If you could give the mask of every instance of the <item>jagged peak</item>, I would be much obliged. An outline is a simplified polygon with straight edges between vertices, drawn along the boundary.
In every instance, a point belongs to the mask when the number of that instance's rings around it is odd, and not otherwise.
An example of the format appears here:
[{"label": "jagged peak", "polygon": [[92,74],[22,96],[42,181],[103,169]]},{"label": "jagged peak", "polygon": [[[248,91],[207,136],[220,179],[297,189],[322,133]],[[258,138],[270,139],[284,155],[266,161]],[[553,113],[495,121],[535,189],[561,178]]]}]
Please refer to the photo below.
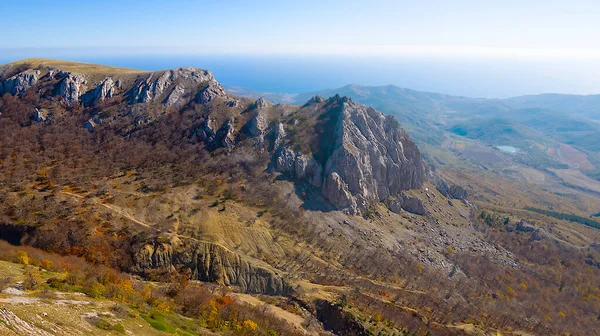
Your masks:
[{"label": "jagged peak", "polygon": [[250,107],[253,109],[263,109],[269,106],[269,104],[267,100],[263,97],[261,97],[255,101]]}]

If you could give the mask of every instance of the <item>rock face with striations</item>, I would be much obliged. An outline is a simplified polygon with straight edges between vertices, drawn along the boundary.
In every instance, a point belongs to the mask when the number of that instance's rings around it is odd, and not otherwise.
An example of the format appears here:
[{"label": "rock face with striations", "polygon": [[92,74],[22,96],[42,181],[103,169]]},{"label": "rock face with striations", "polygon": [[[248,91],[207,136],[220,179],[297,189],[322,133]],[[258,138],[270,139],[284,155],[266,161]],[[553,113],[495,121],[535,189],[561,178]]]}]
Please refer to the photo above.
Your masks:
[{"label": "rock face with striations", "polygon": [[147,103],[163,97],[162,104],[169,106],[174,105],[186,94],[198,89],[201,84],[207,83],[210,88],[204,95],[200,93],[200,100],[208,101],[213,99],[218,96],[225,97],[225,93],[209,71],[193,68],[180,68],[161,72],[151,73],[147,78],[139,80],[132,88],[130,92],[130,99],[131,103]]},{"label": "rock face with striations", "polygon": [[169,240],[156,241],[139,245],[135,248],[133,272],[142,273],[151,271],[168,272],[178,269],[187,269],[191,271],[192,278],[196,280],[212,282],[227,286],[239,286],[244,292],[253,293],[260,293],[277,295],[286,294],[290,289],[289,285],[274,271],[264,266],[257,265],[256,261],[246,260],[239,255],[218,244],[185,239],[173,238]]},{"label": "rock face with striations", "polygon": [[0,94],[9,93],[13,95],[21,95],[25,93],[29,87],[33,86],[39,79],[41,71],[37,70],[29,69],[12,76],[4,81],[0,81]]},{"label": "rock face with striations", "polygon": [[61,72],[57,75],[63,78],[58,87],[57,95],[64,98],[67,102],[71,103],[75,103],[79,101],[80,97],[86,92],[87,86],[86,88],[87,81],[84,75],[75,73],[65,72]]},{"label": "rock face with striations", "polygon": [[402,190],[421,188],[425,178],[425,166],[417,146],[408,136],[393,117],[384,115],[377,111],[357,103],[348,98],[336,96],[324,102],[322,98],[314,97],[304,108],[322,108],[335,104],[336,108],[330,108],[317,118],[334,120],[333,129],[321,130],[332,134],[316,134],[322,138],[320,142],[331,142],[319,145],[330,149],[319,152],[320,162],[286,148],[279,151],[275,160],[275,169],[293,178],[306,179],[314,186],[321,186],[322,194],[336,209],[343,210],[350,214],[362,214],[375,203],[400,194]]}]

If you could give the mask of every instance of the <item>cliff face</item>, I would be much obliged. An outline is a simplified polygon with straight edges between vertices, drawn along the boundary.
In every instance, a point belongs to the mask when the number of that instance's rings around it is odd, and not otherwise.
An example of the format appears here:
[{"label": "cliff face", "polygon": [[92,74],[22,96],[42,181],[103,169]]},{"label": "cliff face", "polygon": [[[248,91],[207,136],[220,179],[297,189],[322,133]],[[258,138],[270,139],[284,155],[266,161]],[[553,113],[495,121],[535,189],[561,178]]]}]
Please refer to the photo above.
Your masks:
[{"label": "cliff face", "polygon": [[334,97],[325,102],[318,98],[313,98],[305,108],[314,109],[325,108],[316,118],[334,120],[332,129],[326,128],[314,135],[323,143],[319,144],[319,151],[311,156],[304,153],[293,151],[289,146],[279,150],[275,160],[275,169],[295,179],[304,179],[316,187],[321,187],[322,194],[336,209],[340,209],[352,214],[364,214],[373,204],[400,194],[402,190],[420,188],[424,182],[426,170],[419,151],[415,143],[411,140],[393,117],[383,115],[377,111],[359,104],[347,98]]},{"label": "cliff face", "polygon": [[247,293],[261,293],[277,295],[285,294],[291,289],[279,274],[267,267],[258,265],[256,261],[248,260],[218,244],[182,238],[175,238],[168,240],[141,243],[136,246],[134,252],[134,263],[133,272],[144,273],[151,271],[167,272],[177,270],[190,270],[193,279],[203,281],[216,283],[227,286],[236,286]]},{"label": "cliff face", "polygon": [[209,71],[195,68],[179,68],[165,71],[132,73],[128,72],[120,73],[118,69],[107,68],[106,73],[66,70],[51,65],[38,65],[33,69],[22,69],[22,65],[4,65],[0,71],[0,94],[9,93],[13,95],[23,95],[27,90],[35,85],[52,85],[51,96],[61,99],[68,104],[81,103],[86,106],[94,105],[119,95],[130,104],[149,103],[157,103],[167,107],[180,107],[195,99],[204,104],[213,100],[218,97],[227,98],[226,94]]}]

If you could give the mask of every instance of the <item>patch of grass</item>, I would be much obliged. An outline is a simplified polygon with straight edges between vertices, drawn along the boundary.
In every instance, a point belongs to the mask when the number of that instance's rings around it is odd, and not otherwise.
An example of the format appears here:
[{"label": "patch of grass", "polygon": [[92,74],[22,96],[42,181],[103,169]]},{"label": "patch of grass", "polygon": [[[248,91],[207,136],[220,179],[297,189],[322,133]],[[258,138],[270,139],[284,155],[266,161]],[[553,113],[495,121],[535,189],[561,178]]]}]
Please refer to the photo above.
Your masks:
[{"label": "patch of grass", "polygon": [[178,329],[173,325],[168,322],[159,314],[151,313],[152,314],[145,315],[141,315],[141,316],[150,326],[159,331],[164,332],[171,333],[175,333]]}]

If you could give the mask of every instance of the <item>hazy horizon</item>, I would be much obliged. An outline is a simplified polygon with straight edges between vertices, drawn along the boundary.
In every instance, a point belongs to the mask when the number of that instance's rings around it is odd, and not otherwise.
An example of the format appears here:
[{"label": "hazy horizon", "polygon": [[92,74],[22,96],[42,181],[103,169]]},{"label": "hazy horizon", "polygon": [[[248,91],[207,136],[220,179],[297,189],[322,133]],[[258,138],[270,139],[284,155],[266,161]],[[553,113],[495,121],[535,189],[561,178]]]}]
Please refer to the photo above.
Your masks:
[{"label": "hazy horizon", "polygon": [[600,32],[596,14],[600,11],[600,2],[582,0],[577,2],[532,0],[525,3],[514,0],[481,3],[473,0],[441,1],[437,0],[409,1],[374,0],[367,3],[337,0],[292,2],[269,0],[246,2],[237,0],[218,2],[184,0],[171,2],[133,0],[124,3],[116,0],[79,2],[75,7],[68,0],[46,1],[40,0],[22,1],[9,0],[0,2],[0,12],[8,13],[3,22],[3,38],[0,44],[0,61],[6,62],[29,57],[46,57],[155,70],[167,67],[196,66],[213,71],[220,82],[260,91],[295,93],[334,88],[353,83],[364,85],[394,85],[419,90],[477,97],[498,98],[539,93],[600,94],[600,41],[596,38]]},{"label": "hazy horizon", "polygon": [[152,71],[176,67],[191,66],[202,68],[212,71],[218,81],[224,84],[264,92],[291,93],[302,93],[337,88],[350,84],[370,86],[394,85],[409,89],[470,97],[501,98],[548,93],[571,94],[600,94],[600,86],[597,80],[600,76],[600,66],[554,60],[545,61],[498,58],[386,57],[380,56],[300,55],[213,55],[209,54],[187,55],[178,54],[139,55],[131,54],[125,55],[96,53],[96,57],[85,52],[36,50],[24,52],[0,53],[0,63],[6,63],[26,58],[42,57],[101,64]]}]

